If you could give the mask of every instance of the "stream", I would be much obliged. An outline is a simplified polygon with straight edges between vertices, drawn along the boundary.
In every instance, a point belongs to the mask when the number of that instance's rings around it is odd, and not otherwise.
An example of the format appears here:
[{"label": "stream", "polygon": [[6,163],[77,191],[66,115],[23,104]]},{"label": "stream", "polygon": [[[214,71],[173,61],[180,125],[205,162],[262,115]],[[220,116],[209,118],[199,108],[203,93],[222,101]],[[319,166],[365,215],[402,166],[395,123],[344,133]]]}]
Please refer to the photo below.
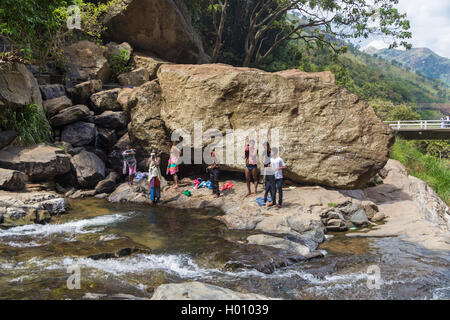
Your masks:
[{"label": "stream", "polygon": [[[182,210],[136,206],[115,206],[103,200],[89,199],[69,201],[70,209],[68,214],[54,217],[48,225],[30,225],[0,230],[0,299],[73,299],[94,298],[105,299],[150,298],[157,287],[162,284],[196,280],[242,292],[250,292],[281,299],[450,299],[450,253],[434,252],[396,238],[351,238],[341,234],[335,234],[318,248],[327,252],[325,257],[299,262],[279,268],[269,275],[252,268],[223,268],[232,256],[234,260],[246,259],[255,252],[242,250],[243,245],[234,247],[233,243],[243,243],[246,237],[256,232],[230,231],[220,222],[211,218],[221,213],[214,210]],[[143,249],[131,255],[99,260],[96,255],[129,247],[135,247]],[[67,285],[68,269],[75,265],[80,269],[81,289],[69,289]],[[375,273],[367,271],[379,270],[379,279],[374,283]]]}]

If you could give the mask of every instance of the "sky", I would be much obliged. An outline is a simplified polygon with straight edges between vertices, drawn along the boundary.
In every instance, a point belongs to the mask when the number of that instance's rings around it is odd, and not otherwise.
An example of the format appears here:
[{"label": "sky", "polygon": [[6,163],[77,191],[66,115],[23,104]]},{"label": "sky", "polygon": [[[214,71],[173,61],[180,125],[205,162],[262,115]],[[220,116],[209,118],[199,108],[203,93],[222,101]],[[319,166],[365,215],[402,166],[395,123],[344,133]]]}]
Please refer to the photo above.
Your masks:
[{"label": "sky", "polygon": [[[414,47],[427,47],[443,57],[450,58],[450,0],[400,0],[398,6],[400,12],[406,12],[411,25],[412,38],[408,40]],[[381,38],[370,38],[360,42],[359,45],[363,48],[368,46],[372,46],[378,49],[385,48],[389,45]]]}]

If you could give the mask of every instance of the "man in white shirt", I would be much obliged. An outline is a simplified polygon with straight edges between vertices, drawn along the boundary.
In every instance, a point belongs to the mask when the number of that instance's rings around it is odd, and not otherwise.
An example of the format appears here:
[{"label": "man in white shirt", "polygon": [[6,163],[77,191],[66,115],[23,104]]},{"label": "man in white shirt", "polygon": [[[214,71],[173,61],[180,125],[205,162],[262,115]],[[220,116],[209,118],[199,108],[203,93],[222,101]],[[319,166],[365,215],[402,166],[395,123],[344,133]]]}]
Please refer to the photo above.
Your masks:
[{"label": "man in white shirt", "polygon": [[[270,166],[274,173],[276,185],[276,191],[278,191],[279,195],[279,197],[277,207],[281,209],[282,203],[283,193],[282,189],[283,185],[283,177],[282,170],[287,168],[286,167],[286,166],[283,160],[283,159],[278,156],[278,148],[272,148],[271,151],[271,155]],[[273,203],[275,204],[275,199],[273,199]]]}]

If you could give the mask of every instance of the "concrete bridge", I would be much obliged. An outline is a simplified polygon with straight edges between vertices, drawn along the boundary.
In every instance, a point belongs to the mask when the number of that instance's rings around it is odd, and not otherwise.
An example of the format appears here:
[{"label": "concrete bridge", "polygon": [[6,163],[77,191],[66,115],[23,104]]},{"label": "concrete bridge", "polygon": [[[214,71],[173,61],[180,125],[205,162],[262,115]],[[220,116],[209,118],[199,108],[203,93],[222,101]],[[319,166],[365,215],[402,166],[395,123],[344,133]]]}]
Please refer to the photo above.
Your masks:
[{"label": "concrete bridge", "polygon": [[395,133],[398,136],[404,139],[409,140],[445,140],[450,139],[450,121],[444,120],[412,120],[408,121],[385,121]]}]

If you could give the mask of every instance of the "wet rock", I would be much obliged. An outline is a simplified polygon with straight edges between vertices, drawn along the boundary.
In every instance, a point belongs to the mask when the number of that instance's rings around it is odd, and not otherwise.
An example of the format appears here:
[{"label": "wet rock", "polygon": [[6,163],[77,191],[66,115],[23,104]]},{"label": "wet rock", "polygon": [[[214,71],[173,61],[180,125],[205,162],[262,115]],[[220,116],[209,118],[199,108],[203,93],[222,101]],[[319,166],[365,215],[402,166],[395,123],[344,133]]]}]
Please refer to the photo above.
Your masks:
[{"label": "wet rock", "polygon": [[90,80],[77,84],[68,90],[71,95],[73,102],[77,104],[86,104],[90,102],[90,99],[91,95],[102,90],[102,81],[100,80]]},{"label": "wet rock", "polygon": [[169,0],[152,0],[138,1],[134,0],[128,2],[126,8],[122,10],[118,10],[114,14],[107,18],[105,22],[108,29],[107,33],[109,38],[117,42],[127,41],[131,46],[137,50],[150,51],[155,53],[167,60],[182,63],[204,63],[209,61],[209,57],[204,53],[202,42],[191,23],[189,14],[183,3]]},{"label": "wet rock", "polygon": [[66,209],[66,200],[55,193],[45,192],[14,192],[0,191],[0,219],[2,227],[10,227],[33,223],[39,223],[48,220],[48,215],[53,215],[65,213]]},{"label": "wet rock", "polygon": [[118,83],[123,86],[131,86],[136,87],[141,85],[148,81],[150,78],[149,72],[146,69],[142,68],[138,68],[130,72],[122,74],[118,76]]},{"label": "wet rock", "polygon": [[93,153],[85,151],[83,151],[71,158],[71,163],[76,173],[79,185],[82,187],[87,189],[95,187],[97,183],[105,178],[105,166],[101,159]]},{"label": "wet rock", "polygon": [[70,80],[74,82],[80,82],[94,79],[101,80],[103,83],[108,82],[110,75],[110,68],[106,58],[106,49],[103,47],[89,41],[79,41],[64,49],[64,53],[67,62],[66,65],[67,75]]},{"label": "wet rock", "polygon": [[111,172],[106,178],[98,183],[95,188],[96,193],[110,193],[114,191],[116,186],[117,179],[119,178],[119,174],[115,172]]},{"label": "wet rock", "polygon": [[352,224],[358,227],[364,226],[368,226],[369,224],[365,211],[361,208],[351,215],[349,219]]},{"label": "wet rock", "polygon": [[361,205],[364,210],[367,217],[371,222],[373,218],[379,211],[379,209],[377,205],[371,201],[367,201],[367,200],[361,202]]},{"label": "wet rock", "polygon": [[66,92],[65,88],[63,85],[59,84],[51,84],[47,85],[40,85],[40,89],[42,96],[43,100],[51,100],[60,97],[65,96]]},{"label": "wet rock", "polygon": [[77,105],[65,109],[61,111],[50,119],[50,124],[54,127],[61,127],[78,121],[86,119],[90,114],[89,108],[84,105]]},{"label": "wet rock", "polygon": [[117,112],[111,111],[106,111],[101,114],[95,117],[95,124],[101,127],[108,128],[117,129],[126,128],[126,127],[128,123],[128,117],[125,112],[121,111]]},{"label": "wet rock", "polygon": [[156,289],[151,299],[152,300],[265,300],[272,299],[261,295],[250,293],[241,293],[220,287],[195,281],[196,282],[191,282],[172,284],[163,284]]},{"label": "wet rock", "polygon": [[0,107],[6,106],[14,108],[32,104],[42,105],[42,98],[38,83],[32,73],[28,70],[24,64],[5,62],[0,62]]},{"label": "wet rock", "polygon": [[52,117],[57,114],[63,110],[72,106],[72,101],[66,96],[64,95],[59,97],[44,101],[44,107],[46,111],[46,113],[48,117]]},{"label": "wet rock", "polygon": [[21,172],[20,171],[5,169],[0,168],[0,189],[4,190],[13,191],[17,191],[22,190],[26,187],[25,186],[27,180],[27,176]]},{"label": "wet rock", "polygon": [[121,111],[122,109],[120,105],[117,100],[119,94],[122,89],[119,88],[97,92],[90,97],[94,111],[97,113],[101,113],[107,110],[117,111]]},{"label": "wet rock", "polygon": [[0,167],[23,172],[34,182],[52,180],[57,175],[63,174],[70,171],[70,156],[63,153],[62,149],[41,144],[30,147],[8,147],[0,151]]},{"label": "wet rock", "polygon": [[269,246],[282,249],[284,250],[293,252],[301,255],[305,257],[309,257],[312,251],[306,246],[282,238],[266,235],[259,234],[261,235],[252,235],[247,238],[248,243],[253,244]]},{"label": "wet rock", "polygon": [[136,182],[134,186],[130,187],[127,183],[120,184],[109,197],[108,200],[113,203],[145,203],[149,201],[150,188],[145,178],[142,181]]},{"label": "wet rock", "polygon": [[79,121],[64,127],[61,134],[61,140],[69,143],[74,147],[79,147],[89,145],[94,143],[96,134],[96,129],[94,124],[89,122]]},{"label": "wet rock", "polygon": [[17,134],[14,130],[10,130],[2,131],[0,128],[0,149],[6,147],[14,141],[17,136]]},{"label": "wet rock", "polygon": [[95,190],[76,190],[75,192],[71,193],[68,197],[72,199],[80,199],[87,198],[95,196],[96,192]]}]

